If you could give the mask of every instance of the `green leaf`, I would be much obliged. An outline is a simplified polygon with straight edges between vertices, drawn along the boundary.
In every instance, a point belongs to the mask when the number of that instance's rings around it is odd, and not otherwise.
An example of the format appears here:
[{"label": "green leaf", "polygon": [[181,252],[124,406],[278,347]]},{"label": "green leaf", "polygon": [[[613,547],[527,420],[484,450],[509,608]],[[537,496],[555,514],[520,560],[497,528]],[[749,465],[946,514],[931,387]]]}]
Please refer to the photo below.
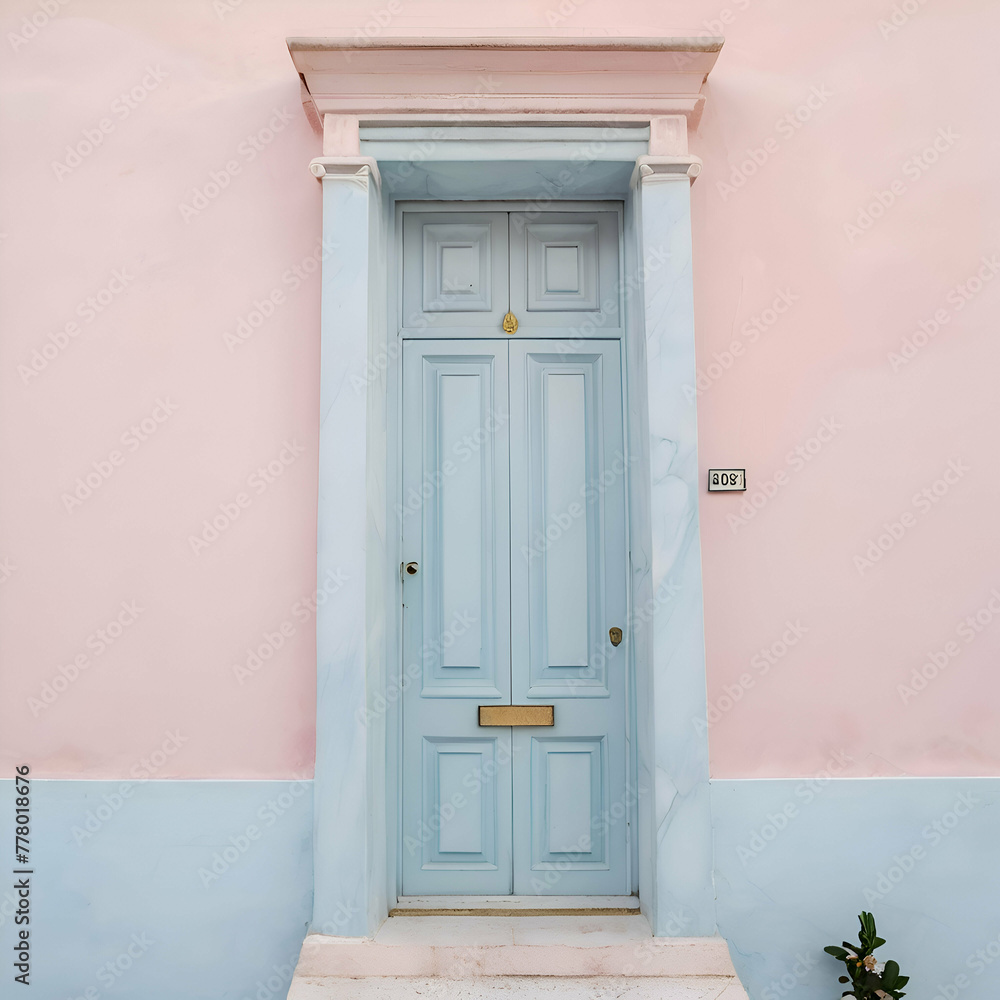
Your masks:
[{"label": "green leaf", "polygon": [[886,989],[891,989],[898,983],[900,969],[897,962],[890,960],[885,963],[885,967],[883,973],[883,979]]},{"label": "green leaf", "polygon": [[849,978],[846,976],[840,976],[838,980],[841,983],[846,983],[850,982]]},{"label": "green leaf", "polygon": [[833,946],[828,946],[824,948],[824,952],[828,953],[837,959],[842,961],[846,959],[847,953],[844,949]]},{"label": "green leaf", "polygon": [[906,976],[898,978],[895,982],[895,988],[899,989],[906,985],[909,981],[910,977]]},{"label": "green leaf", "polygon": [[872,951],[880,947],[886,943],[885,939],[875,937],[872,945]]}]

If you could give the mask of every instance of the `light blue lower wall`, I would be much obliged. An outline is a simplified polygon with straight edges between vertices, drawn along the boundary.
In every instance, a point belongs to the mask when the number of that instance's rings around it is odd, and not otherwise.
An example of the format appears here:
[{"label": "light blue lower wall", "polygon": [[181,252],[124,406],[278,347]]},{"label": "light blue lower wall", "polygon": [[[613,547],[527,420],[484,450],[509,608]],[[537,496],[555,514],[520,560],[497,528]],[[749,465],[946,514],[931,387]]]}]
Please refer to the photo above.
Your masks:
[{"label": "light blue lower wall", "polygon": [[[312,782],[198,781],[132,782],[125,797],[118,781],[33,781],[32,786],[31,907],[32,996],[53,1000],[120,998],[135,1000],[275,1000],[284,996],[312,910]],[[911,977],[910,1000],[997,1000],[1000,996],[1000,779],[718,780],[711,782],[718,922],[751,1000],[832,1000],[840,996],[839,967],[821,948],[856,936],[856,913],[872,909],[887,943],[879,956],[895,958]],[[0,883],[0,952],[12,957],[15,937],[13,879],[6,873]],[[0,780],[0,814],[8,831],[13,825],[13,781]],[[13,995],[13,965],[5,958],[1,995]]]},{"label": "light blue lower wall", "polygon": [[[47,1000],[127,1000],[272,1000],[284,997],[312,911],[312,781],[153,781],[125,783],[130,794],[121,796],[122,781],[31,781],[31,982],[22,995]],[[13,918],[13,781],[0,781],[0,828],[5,831],[2,881],[0,885],[0,996],[21,996],[12,963],[16,927]]]},{"label": "light blue lower wall", "polygon": [[911,981],[906,991],[910,1000],[998,1000],[1000,996],[1000,778],[910,779],[754,780],[712,781],[718,925],[729,943],[736,969],[752,1000],[835,1000],[845,988],[836,982],[844,967],[822,952],[824,946],[857,939],[857,915],[862,909],[875,913],[879,934],[889,942],[876,955],[896,960]]}]

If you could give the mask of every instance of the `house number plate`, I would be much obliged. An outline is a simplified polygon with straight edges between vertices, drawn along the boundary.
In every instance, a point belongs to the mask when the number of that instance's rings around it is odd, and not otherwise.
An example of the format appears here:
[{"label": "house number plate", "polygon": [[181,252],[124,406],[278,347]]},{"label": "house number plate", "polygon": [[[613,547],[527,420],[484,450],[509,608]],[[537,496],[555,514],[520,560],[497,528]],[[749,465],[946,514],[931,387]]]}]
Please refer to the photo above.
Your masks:
[{"label": "house number plate", "polygon": [[708,488],[709,492],[724,491],[746,491],[745,469],[710,469],[708,475]]}]

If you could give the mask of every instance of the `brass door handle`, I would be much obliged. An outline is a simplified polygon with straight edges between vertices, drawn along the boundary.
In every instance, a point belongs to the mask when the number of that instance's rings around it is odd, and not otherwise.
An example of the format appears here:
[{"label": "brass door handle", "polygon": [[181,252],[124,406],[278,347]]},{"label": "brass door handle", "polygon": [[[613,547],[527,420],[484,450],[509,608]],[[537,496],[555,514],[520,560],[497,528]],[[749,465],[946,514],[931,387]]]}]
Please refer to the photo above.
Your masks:
[{"label": "brass door handle", "polygon": [[609,629],[609,637],[613,646],[617,647],[621,642],[623,637],[623,633],[621,629],[617,627],[613,627]]},{"label": "brass door handle", "polygon": [[479,710],[479,726],[554,726],[554,705],[480,705]]},{"label": "brass door handle", "polygon": [[506,334],[513,335],[517,331],[519,324],[517,319],[512,312],[508,311],[504,317],[502,323],[502,328]]}]

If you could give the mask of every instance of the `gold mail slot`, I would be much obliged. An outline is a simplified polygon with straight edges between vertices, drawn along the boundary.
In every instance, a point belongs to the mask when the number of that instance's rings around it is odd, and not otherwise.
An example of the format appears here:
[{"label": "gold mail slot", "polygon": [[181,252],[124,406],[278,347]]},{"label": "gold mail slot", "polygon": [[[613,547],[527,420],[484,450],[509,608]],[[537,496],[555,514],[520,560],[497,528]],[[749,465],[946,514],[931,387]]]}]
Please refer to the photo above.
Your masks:
[{"label": "gold mail slot", "polygon": [[554,726],[554,705],[480,705],[479,710],[479,726]]}]

